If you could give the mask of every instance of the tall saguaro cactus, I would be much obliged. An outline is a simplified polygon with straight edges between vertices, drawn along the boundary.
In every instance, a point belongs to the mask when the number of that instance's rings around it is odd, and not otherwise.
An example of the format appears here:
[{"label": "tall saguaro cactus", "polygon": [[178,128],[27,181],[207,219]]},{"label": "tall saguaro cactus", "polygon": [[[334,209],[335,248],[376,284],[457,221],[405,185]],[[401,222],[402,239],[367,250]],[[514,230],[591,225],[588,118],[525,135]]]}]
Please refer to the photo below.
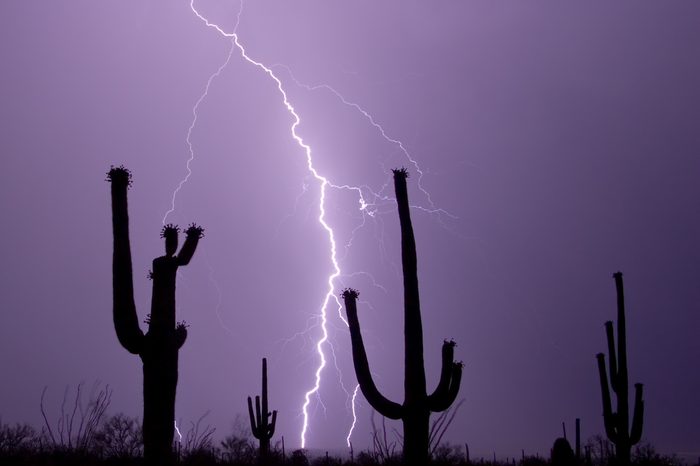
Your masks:
[{"label": "tall saguaro cactus", "polygon": [[147,320],[148,330],[145,334],[139,327],[133,291],[133,280],[129,233],[127,192],[131,182],[131,173],[123,167],[111,167],[106,180],[111,181],[112,217],[114,241],[113,258],[113,320],[119,342],[130,353],[139,355],[143,364],[143,384],[144,406],[143,429],[145,459],[148,464],[169,464],[172,460],[172,445],[174,433],[174,411],[178,370],[178,352],[186,340],[187,332],[184,322],[176,324],[175,307],[176,274],[178,267],[187,265],[193,256],[199,240],[203,235],[203,229],[193,223],[186,231],[186,239],[180,251],[176,256],[179,228],[172,225],[166,225],[160,234],[165,240],[165,255],[154,259],[150,276],[153,281],[151,315]]},{"label": "tall saguaro cactus", "polygon": [[617,396],[617,412],[613,412],[605,364],[605,357],[603,353],[597,353],[597,360],[601,386],[604,422],[607,437],[616,447],[616,455],[617,461],[621,466],[630,464],[631,447],[640,441],[642,433],[644,406],[643,397],[643,386],[640,382],[635,384],[635,392],[634,411],[631,430],[629,424],[628,389],[628,376],[626,346],[626,329],[622,272],[618,272],[613,275],[615,280],[617,296],[617,355],[615,345],[612,321],[606,321],[605,326],[609,355],[610,386]]},{"label": "tall saguaro cactus", "polygon": [[260,395],[255,397],[255,413],[254,415],[251,396],[247,398],[252,435],[259,440],[259,458],[263,463],[269,454],[270,440],[274,434],[277,415],[276,409],[271,414],[268,410],[267,368],[267,363],[266,358],[262,358],[262,407]]},{"label": "tall saguaro cactus", "polygon": [[454,362],[454,341],[444,341],[442,349],[442,368],[439,383],[432,394],[427,395],[423,353],[423,339],[419,297],[415,240],[411,223],[406,181],[408,174],[405,169],[393,170],[400,223],[404,289],[405,376],[404,381],[405,398],[403,404],[399,404],[384,397],[377,388],[373,380],[363,342],[357,313],[356,302],[359,293],[352,289],[346,289],[342,295],[348,317],[355,371],[362,393],[373,408],[388,419],[402,419],[404,432],[403,443],[403,461],[412,464],[426,464],[429,453],[429,413],[445,411],[454,401],[459,391],[462,373],[462,364]]}]

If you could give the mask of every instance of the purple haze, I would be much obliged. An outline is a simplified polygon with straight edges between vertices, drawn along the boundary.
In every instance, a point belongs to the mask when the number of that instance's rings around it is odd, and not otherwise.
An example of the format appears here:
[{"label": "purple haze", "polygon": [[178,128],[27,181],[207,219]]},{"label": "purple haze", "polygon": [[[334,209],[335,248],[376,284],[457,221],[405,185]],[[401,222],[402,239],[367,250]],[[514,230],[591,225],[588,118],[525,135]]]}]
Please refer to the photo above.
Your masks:
[{"label": "purple haze", "polygon": [[[254,2],[246,2],[238,32],[250,56],[274,67],[303,122],[298,131],[313,150],[317,170],[337,184],[362,185],[391,196],[389,168],[404,165],[412,170],[410,200],[427,209],[431,202],[417,187],[417,171],[361,114],[324,89],[310,91],[294,84],[288,69],[305,85],[329,84],[371,113],[391,137],[401,140],[424,171],[423,186],[446,215],[414,209],[429,388],[437,383],[441,341],[453,337],[465,368],[460,398],[466,399],[445,439],[455,444],[469,443],[473,455],[547,453],[565,420],[572,432],[574,418],[581,417],[584,439],[603,431],[595,353],[606,350],[603,322],[615,317],[614,271],[626,273],[630,382],[644,382],[646,403],[645,437],[662,452],[700,455],[699,303],[700,253],[700,51],[699,4],[694,2],[493,3],[479,2]],[[99,380],[114,388],[111,411],[141,415],[141,363],[117,343],[111,319],[111,237],[109,188],[103,177],[110,164],[126,164],[135,176],[129,198],[137,307],[144,318],[150,304],[149,262],[164,249],[158,233],[189,154],[185,140],[195,104],[211,74],[225,61],[231,43],[196,18],[187,2],[85,1],[69,2],[8,1],[0,4],[0,58],[2,62],[1,151],[3,159],[0,210],[5,225],[3,243],[0,413],[4,422],[40,423],[39,396],[48,384],[47,406],[56,411],[65,385]],[[317,222],[319,185],[307,172],[303,153],[290,136],[291,119],[273,82],[234,51],[228,67],[213,81],[190,137],[195,151],[192,176],[177,196],[176,211],[167,219],[184,225],[194,220],[207,228],[200,250],[178,281],[178,316],[192,325],[181,355],[176,417],[184,427],[210,409],[206,420],[225,436],[239,412],[247,424],[245,397],[260,392],[260,357],[269,358],[271,408],[280,410],[275,441],[284,435],[288,448],[299,446],[303,394],[311,388],[318,359],[313,346],[320,333],[316,317],[331,269],[327,237]],[[330,190],[327,203],[329,223],[336,229],[342,275],[335,290],[350,286],[361,290],[360,317],[371,364],[382,392],[402,402],[402,299],[397,215],[392,201],[378,202],[374,217],[363,216],[353,192]],[[311,404],[308,448],[343,448],[351,419],[338,373],[332,363],[323,371],[324,386]],[[329,333],[345,387],[355,388],[348,334],[335,307],[330,307]],[[234,27],[239,1],[198,1],[200,11],[229,31]],[[355,451],[368,447],[371,408],[359,397]]]}]

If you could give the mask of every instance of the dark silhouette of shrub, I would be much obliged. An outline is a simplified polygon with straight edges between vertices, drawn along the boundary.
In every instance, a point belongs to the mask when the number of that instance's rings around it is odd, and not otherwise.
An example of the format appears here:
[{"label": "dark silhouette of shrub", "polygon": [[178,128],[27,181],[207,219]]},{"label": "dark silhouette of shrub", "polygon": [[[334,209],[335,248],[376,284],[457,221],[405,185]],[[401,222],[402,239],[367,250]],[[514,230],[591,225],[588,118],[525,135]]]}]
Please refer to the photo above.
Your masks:
[{"label": "dark silhouette of shrub", "polygon": [[404,168],[393,171],[400,223],[404,290],[405,373],[404,384],[405,398],[403,404],[399,404],[384,397],[379,391],[373,381],[362,338],[356,307],[358,292],[352,289],[347,289],[342,293],[348,318],[355,371],[363,394],[371,406],[385,417],[392,419],[401,419],[403,423],[403,461],[412,464],[427,464],[429,454],[429,420],[431,412],[440,412],[446,410],[455,400],[459,390],[462,372],[462,364],[454,362],[454,341],[444,341],[442,351],[442,369],[440,379],[436,389],[431,395],[427,395],[423,354],[423,339],[419,297],[415,240],[411,223],[406,181],[408,174]]},{"label": "dark silhouette of shrub", "polygon": [[172,462],[172,445],[174,433],[174,410],[178,372],[178,352],[187,338],[187,326],[183,323],[176,323],[175,316],[176,269],[189,263],[203,234],[203,229],[192,223],[186,231],[186,239],[180,251],[176,256],[179,228],[169,224],[163,228],[161,235],[165,240],[165,255],[153,260],[153,269],[150,275],[153,281],[152,301],[150,317],[147,321],[149,329],[145,335],[139,327],[134,299],[128,216],[127,192],[131,182],[131,174],[125,167],[111,167],[106,178],[111,182],[112,216],[114,241],[113,260],[113,319],[118,340],[126,350],[141,357],[143,363],[144,411],[143,424],[144,452],[146,463],[162,465]]},{"label": "dark silhouette of shrub", "polygon": [[685,462],[675,455],[665,455],[659,454],[653,446],[647,442],[641,440],[635,447],[632,456],[632,463],[636,466],[683,466],[691,463]]},{"label": "dark silhouette of shrub", "polygon": [[208,410],[194,422],[190,420],[189,428],[184,436],[184,439],[178,442],[177,447],[178,458],[183,462],[189,464],[197,464],[208,461],[219,453],[214,445],[213,438],[216,429],[209,424],[203,424],[204,419],[210,414]]},{"label": "dark silhouette of shrub", "polygon": [[616,352],[612,321],[607,321],[605,325],[609,355],[610,385],[617,396],[617,411],[613,412],[605,365],[605,357],[603,353],[598,353],[597,358],[601,388],[605,431],[608,438],[615,446],[617,462],[621,465],[626,465],[630,464],[631,447],[640,441],[642,433],[644,406],[643,397],[643,385],[639,383],[635,384],[635,397],[634,412],[631,429],[629,423],[628,390],[628,378],[626,344],[626,330],[624,296],[622,273],[617,271],[613,276],[615,281],[617,296],[617,324],[618,344]]},{"label": "dark silhouette of shrub", "polygon": [[311,466],[305,450],[303,449],[297,449],[292,452],[290,459],[290,464],[293,466]]},{"label": "dark silhouette of shrub", "polygon": [[234,461],[246,464],[253,464],[255,460],[256,454],[255,447],[249,438],[243,437],[235,434],[231,434],[221,441],[222,459],[225,461],[233,462]]},{"label": "dark silhouette of shrub", "polygon": [[60,411],[56,419],[52,420],[44,407],[44,400],[48,387],[44,387],[41,397],[40,410],[44,423],[39,441],[42,449],[53,452],[64,451],[72,451],[86,454],[93,451],[95,437],[98,432],[104,415],[111,402],[112,391],[108,385],[100,388],[100,382],[94,382],[86,404],[83,399],[83,383],[79,383],[76,388],[72,403],[68,402],[70,390],[66,385],[60,407]]},{"label": "dark silhouette of shrub", "polygon": [[551,466],[573,466],[576,464],[574,452],[570,444],[566,438],[560,437],[555,440],[551,452]]},{"label": "dark silhouette of shrub", "polygon": [[5,424],[0,419],[0,455],[6,456],[23,454],[32,450],[36,433],[34,428],[27,424],[18,424],[13,425]]},{"label": "dark silhouette of shrub", "polygon": [[143,436],[141,426],[137,419],[119,413],[106,419],[94,437],[95,447],[100,456],[105,458],[128,459],[132,459],[141,457],[143,453]]},{"label": "dark silhouette of shrub", "polygon": [[465,461],[465,459],[461,446],[448,443],[441,443],[435,447],[431,453],[431,460],[430,464],[437,466],[444,466],[460,464],[461,462]]}]

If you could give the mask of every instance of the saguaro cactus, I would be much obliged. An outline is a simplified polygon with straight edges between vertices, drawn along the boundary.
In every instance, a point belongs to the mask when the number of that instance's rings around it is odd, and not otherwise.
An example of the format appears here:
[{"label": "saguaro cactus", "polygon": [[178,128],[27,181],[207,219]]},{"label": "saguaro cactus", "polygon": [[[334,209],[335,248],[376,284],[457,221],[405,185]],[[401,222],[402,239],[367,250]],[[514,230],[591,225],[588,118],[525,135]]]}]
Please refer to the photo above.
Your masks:
[{"label": "saguaro cactus", "polygon": [[442,349],[442,368],[439,383],[431,395],[427,395],[423,353],[423,339],[419,297],[415,240],[410,215],[406,181],[408,174],[405,169],[394,170],[394,180],[401,230],[401,235],[404,293],[405,375],[404,382],[405,398],[403,404],[399,404],[384,397],[377,388],[372,378],[362,338],[356,307],[356,301],[359,294],[356,290],[346,289],[342,295],[348,317],[355,371],[362,393],[373,408],[388,419],[402,419],[404,432],[403,443],[403,461],[412,464],[426,464],[429,452],[429,413],[445,411],[454,402],[459,390],[462,372],[462,364],[454,362],[454,341],[444,341]]},{"label": "saguaro cactus", "polygon": [[607,437],[616,447],[616,460],[621,465],[630,465],[630,457],[631,447],[640,441],[642,433],[644,405],[642,397],[643,393],[643,386],[640,382],[635,384],[635,394],[634,411],[631,430],[629,424],[628,391],[628,376],[626,346],[626,330],[622,273],[618,272],[613,275],[615,280],[617,295],[617,325],[618,343],[616,352],[613,330],[613,323],[608,320],[605,324],[609,355],[610,386],[617,396],[617,412],[613,412],[605,364],[605,357],[603,353],[597,353],[597,360],[601,386],[604,424]]},{"label": "saguaro cactus", "polygon": [[266,358],[262,358],[262,408],[260,395],[255,397],[255,413],[254,415],[251,396],[247,398],[252,435],[259,440],[259,458],[263,463],[268,456],[270,447],[270,440],[274,434],[277,415],[276,409],[271,414],[268,410],[267,368],[267,363]]},{"label": "saguaro cactus", "polygon": [[133,279],[129,235],[127,191],[131,183],[131,173],[123,167],[111,167],[106,180],[111,181],[112,217],[114,241],[113,258],[113,319],[118,340],[126,350],[141,357],[143,365],[144,416],[143,421],[144,453],[147,464],[169,464],[172,460],[172,446],[174,431],[174,410],[178,372],[178,352],[188,335],[185,322],[176,324],[175,313],[175,302],[176,274],[178,267],[188,265],[203,234],[203,229],[193,223],[186,231],[186,240],[179,254],[175,255],[178,244],[178,227],[166,224],[160,235],[165,239],[165,255],[154,259],[150,276],[153,282],[151,314],[148,320],[148,330],[145,335],[139,327],[133,291]]}]

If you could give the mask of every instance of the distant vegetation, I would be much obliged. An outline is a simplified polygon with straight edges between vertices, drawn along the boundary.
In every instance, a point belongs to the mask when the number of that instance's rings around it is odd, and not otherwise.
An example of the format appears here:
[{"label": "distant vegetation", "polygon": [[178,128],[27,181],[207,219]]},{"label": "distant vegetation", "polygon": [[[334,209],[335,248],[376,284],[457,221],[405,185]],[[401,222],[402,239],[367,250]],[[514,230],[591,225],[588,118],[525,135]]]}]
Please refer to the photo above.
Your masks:
[{"label": "distant vegetation", "polygon": [[[104,415],[89,435],[76,430],[81,421],[77,415],[73,422],[73,432],[69,436],[64,425],[63,442],[58,438],[55,429],[53,439],[45,426],[39,431],[28,425],[0,423],[0,465],[71,466],[76,465],[145,465],[141,427],[139,420],[122,414]],[[267,462],[258,462],[258,445],[240,419],[237,428],[220,442],[212,440],[213,429],[195,422],[189,425],[181,443],[175,442],[176,465],[235,465],[344,466],[400,465],[401,461],[398,455],[387,457],[375,447],[344,458],[322,455],[314,457],[302,449],[284,453],[280,442],[276,443],[269,452]],[[523,455],[519,458],[497,459],[472,458],[469,462],[465,454],[465,445],[440,444],[434,451],[429,465],[518,466],[541,466],[558,464],[547,458]],[[569,464],[573,466],[615,466],[614,445],[600,435],[589,439],[584,445],[587,455]],[[634,466],[679,466],[683,464],[677,457],[659,455],[650,444],[641,443],[633,450],[631,461]]]},{"label": "distant vegetation", "polygon": [[[142,426],[139,419],[122,414],[107,414],[113,392],[109,387],[96,383],[87,391],[82,383],[74,389],[66,388],[61,402],[55,407],[44,406],[45,389],[39,404],[45,424],[38,430],[26,424],[7,424],[0,421],[0,465],[72,466],[77,465],[145,465]],[[269,465],[348,466],[401,465],[401,438],[388,433],[383,416],[378,424],[372,415],[372,447],[359,453],[351,451],[342,458],[327,454],[311,454],[304,450],[285,451],[283,437],[269,447],[262,462],[257,442],[243,417],[236,416],[232,430],[220,441],[214,439],[215,429],[205,423],[206,413],[196,421],[181,425],[182,439],[173,443],[173,465]],[[581,453],[577,458],[565,438],[559,438],[553,444],[550,457],[529,456],[523,451],[519,458],[504,458],[495,454],[490,458],[469,458],[469,444],[455,445],[439,441],[462,404],[460,402],[436,417],[431,426],[430,465],[521,466],[569,465],[574,466],[616,466],[615,445],[602,435],[593,436],[580,447]],[[632,452],[631,464],[635,466],[682,466],[683,462],[678,457],[659,455],[649,443],[640,442]]]}]

